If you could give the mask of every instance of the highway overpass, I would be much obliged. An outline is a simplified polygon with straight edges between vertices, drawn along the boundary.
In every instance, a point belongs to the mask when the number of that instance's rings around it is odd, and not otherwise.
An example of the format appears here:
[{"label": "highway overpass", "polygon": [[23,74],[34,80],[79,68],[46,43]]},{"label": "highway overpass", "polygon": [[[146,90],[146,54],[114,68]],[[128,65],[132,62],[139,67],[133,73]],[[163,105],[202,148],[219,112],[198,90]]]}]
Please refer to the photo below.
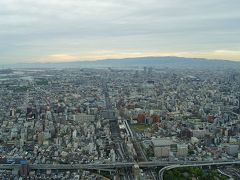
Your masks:
[{"label": "highway overpass", "polygon": [[[50,169],[55,170],[53,169],[60,170],[74,170],[78,169],[95,170],[105,170],[123,168],[129,168],[133,167],[134,164],[138,164],[140,168],[146,168],[174,166],[183,166],[181,167],[188,166],[206,166],[219,165],[240,164],[240,161],[149,161],[145,162],[119,162],[107,164],[29,164],[29,168],[37,170],[38,169]],[[13,169],[18,168],[22,165],[18,164],[0,164],[0,169]]]}]

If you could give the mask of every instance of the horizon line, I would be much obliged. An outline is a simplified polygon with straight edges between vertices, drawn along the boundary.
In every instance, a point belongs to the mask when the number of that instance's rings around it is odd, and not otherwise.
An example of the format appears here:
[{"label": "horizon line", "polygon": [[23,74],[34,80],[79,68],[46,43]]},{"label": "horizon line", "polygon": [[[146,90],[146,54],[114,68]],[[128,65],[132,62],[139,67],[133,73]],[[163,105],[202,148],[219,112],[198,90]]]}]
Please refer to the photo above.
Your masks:
[{"label": "horizon line", "polygon": [[8,65],[13,65],[34,64],[56,64],[67,63],[84,62],[90,62],[88,63],[100,61],[115,60],[123,60],[130,59],[153,58],[182,58],[188,60],[192,59],[195,60],[201,60],[216,61],[220,61],[235,62],[239,63],[240,61],[240,60],[223,59],[217,58],[219,59],[213,58],[198,57],[194,57],[176,56],[139,56],[141,57],[135,56],[137,57],[133,57],[115,58],[103,58],[99,59],[85,60],[79,60],[65,61],[57,60],[53,62],[45,62],[41,61],[29,62],[22,62],[6,64],[7,63],[1,64],[0,64],[1,66]]}]

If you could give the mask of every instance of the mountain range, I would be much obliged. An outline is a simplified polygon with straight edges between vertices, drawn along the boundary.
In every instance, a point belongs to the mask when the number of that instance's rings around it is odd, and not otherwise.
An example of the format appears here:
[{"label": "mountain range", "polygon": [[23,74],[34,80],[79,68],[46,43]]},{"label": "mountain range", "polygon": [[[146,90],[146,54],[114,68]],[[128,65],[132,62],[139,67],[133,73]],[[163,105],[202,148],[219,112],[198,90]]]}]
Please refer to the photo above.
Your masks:
[{"label": "mountain range", "polygon": [[180,57],[169,56],[165,57],[138,57],[134,58],[114,59],[108,59],[92,61],[82,61],[64,62],[42,63],[22,63],[17,64],[7,65],[4,67],[11,68],[89,68],[102,68],[106,67],[119,68],[131,68],[142,67],[147,66],[145,67],[153,66],[151,67],[174,68],[240,68],[240,61],[218,60],[213,60],[201,58],[188,58]]}]

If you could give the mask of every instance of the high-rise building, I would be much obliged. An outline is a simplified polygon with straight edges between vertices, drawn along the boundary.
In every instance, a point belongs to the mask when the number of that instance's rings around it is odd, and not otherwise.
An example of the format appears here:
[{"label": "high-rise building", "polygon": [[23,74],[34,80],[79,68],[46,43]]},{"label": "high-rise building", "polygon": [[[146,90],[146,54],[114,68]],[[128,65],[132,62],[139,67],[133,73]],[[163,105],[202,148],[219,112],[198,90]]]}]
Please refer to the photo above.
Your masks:
[{"label": "high-rise building", "polygon": [[229,144],[227,148],[227,153],[232,156],[237,156],[239,151],[239,145],[235,144]]},{"label": "high-rise building", "polygon": [[144,75],[148,74],[147,73],[147,67],[144,67]]},{"label": "high-rise building", "polygon": [[133,167],[133,170],[134,180],[140,180],[140,169],[138,165],[136,163]]},{"label": "high-rise building", "polygon": [[41,133],[38,133],[38,144],[41,145],[43,144],[44,136],[43,132],[39,132]]},{"label": "high-rise building", "polygon": [[148,74],[151,75],[153,70],[153,69],[154,68],[150,67],[148,69]]},{"label": "high-rise building", "polygon": [[116,155],[114,149],[111,149],[110,153],[111,161],[114,162],[116,161]]},{"label": "high-rise building", "polygon": [[240,113],[240,94],[238,97],[238,113]]},{"label": "high-rise building", "polygon": [[75,139],[76,139],[77,135],[77,130],[75,129],[72,133],[72,138]]},{"label": "high-rise building", "polygon": [[20,173],[21,177],[27,178],[29,172],[29,168],[28,163],[26,160],[21,160],[20,163],[21,167],[20,165]]},{"label": "high-rise building", "polygon": [[139,113],[137,119],[139,123],[145,123],[145,114],[143,113]]},{"label": "high-rise building", "polygon": [[11,108],[10,111],[10,117],[15,117],[16,115],[16,110],[13,108]]},{"label": "high-rise building", "polygon": [[179,157],[184,157],[188,155],[188,146],[185,144],[177,144],[177,149],[176,156]]}]

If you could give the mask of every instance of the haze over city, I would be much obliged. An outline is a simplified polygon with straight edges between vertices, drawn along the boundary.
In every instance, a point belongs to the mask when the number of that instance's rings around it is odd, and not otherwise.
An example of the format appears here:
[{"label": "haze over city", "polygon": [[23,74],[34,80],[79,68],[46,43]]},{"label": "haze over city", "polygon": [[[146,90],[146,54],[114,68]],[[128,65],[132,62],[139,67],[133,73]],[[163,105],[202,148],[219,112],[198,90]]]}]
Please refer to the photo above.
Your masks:
[{"label": "haze over city", "polygon": [[199,57],[213,59],[240,60],[240,27],[239,23],[240,17],[240,4],[238,0],[203,0],[199,1],[185,0],[174,0],[170,1],[162,0],[150,0],[146,1],[128,0],[106,0],[102,1],[92,0],[85,1],[81,0],[43,0],[39,1],[25,0],[0,1],[0,63],[5,64],[43,62],[62,62],[119,58],[154,56],[166,56]]}]

